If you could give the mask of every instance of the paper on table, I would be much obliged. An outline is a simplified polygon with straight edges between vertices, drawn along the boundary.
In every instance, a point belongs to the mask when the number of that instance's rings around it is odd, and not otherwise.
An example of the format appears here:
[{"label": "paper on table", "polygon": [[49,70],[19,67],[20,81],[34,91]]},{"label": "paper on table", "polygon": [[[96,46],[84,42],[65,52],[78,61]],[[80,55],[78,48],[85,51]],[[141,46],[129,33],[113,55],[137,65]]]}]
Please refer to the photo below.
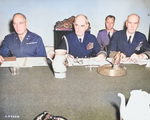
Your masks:
[{"label": "paper on table", "polygon": [[[71,58],[67,58],[69,65],[70,66],[81,66],[88,65],[91,58],[81,58],[75,59]],[[140,59],[136,61],[132,61],[131,59],[127,58],[126,61],[122,61],[119,63],[126,64],[135,64],[144,65],[150,62],[150,60]],[[94,60],[90,61],[93,62],[90,64],[97,66],[102,66],[107,64],[111,64],[105,60],[101,61],[103,62],[98,62]],[[112,59],[111,58],[107,58],[108,61],[112,62]],[[83,63],[81,62],[79,61],[83,61]]]},{"label": "paper on table", "polygon": [[45,57],[27,57],[25,66],[48,66],[47,61]]},{"label": "paper on table", "polygon": [[101,66],[106,64],[110,64],[110,63],[104,60],[102,62],[98,62],[96,61],[92,58],[74,58],[76,59],[71,58],[67,58],[69,66],[84,66],[89,64],[90,61],[91,63],[90,64],[94,66],[98,66],[96,67]]},{"label": "paper on table", "polygon": [[19,67],[28,67],[32,67],[32,65],[28,65],[28,66],[25,64],[25,62],[27,59],[27,57],[22,57],[24,58],[16,58],[19,65]]},{"label": "paper on table", "polygon": [[18,65],[20,67],[25,67],[40,66],[48,66],[47,62],[45,57],[26,57],[24,58],[16,58],[16,61],[4,61],[1,65],[1,67],[7,67],[14,66]]},{"label": "paper on table", "polygon": [[141,65],[148,64],[150,61],[145,59],[139,59],[138,61],[137,59],[137,64]]},{"label": "paper on table", "polygon": [[1,67],[5,67],[16,66],[17,64],[16,57],[4,57],[4,60],[2,64],[1,63]]},{"label": "paper on table", "polygon": [[150,67],[150,61],[149,61],[145,67]]},{"label": "paper on table", "polygon": [[149,61],[150,60],[141,59],[134,61],[128,58],[126,61],[121,61],[121,63],[126,64],[136,64],[143,65],[148,63]]},{"label": "paper on table", "polygon": [[16,61],[4,61],[1,65],[0,67],[11,67],[16,66],[18,62]]}]

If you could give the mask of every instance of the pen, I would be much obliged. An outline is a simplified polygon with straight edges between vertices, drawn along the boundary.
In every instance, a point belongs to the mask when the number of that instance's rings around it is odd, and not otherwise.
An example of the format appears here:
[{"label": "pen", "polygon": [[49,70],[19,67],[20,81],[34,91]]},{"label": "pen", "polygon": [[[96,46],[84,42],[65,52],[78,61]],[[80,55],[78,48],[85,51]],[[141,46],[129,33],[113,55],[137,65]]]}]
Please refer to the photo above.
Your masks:
[{"label": "pen", "polygon": [[26,56],[23,64],[24,67],[26,64],[27,58]]}]

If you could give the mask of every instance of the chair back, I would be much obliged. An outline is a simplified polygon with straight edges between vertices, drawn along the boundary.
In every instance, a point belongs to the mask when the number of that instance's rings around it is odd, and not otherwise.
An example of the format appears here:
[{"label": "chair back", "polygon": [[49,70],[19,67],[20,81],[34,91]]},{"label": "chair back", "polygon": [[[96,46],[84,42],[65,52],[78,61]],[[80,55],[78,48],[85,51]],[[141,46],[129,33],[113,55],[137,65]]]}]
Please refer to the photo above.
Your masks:
[{"label": "chair back", "polygon": [[[67,34],[72,33],[70,32],[74,32],[73,21],[74,23],[75,16],[72,16],[68,18],[63,20],[64,21],[57,21],[54,27],[54,49],[56,49],[60,46],[62,37]],[[89,28],[88,26],[87,32],[91,33],[90,32],[90,28],[91,30],[90,24],[89,22]]]}]

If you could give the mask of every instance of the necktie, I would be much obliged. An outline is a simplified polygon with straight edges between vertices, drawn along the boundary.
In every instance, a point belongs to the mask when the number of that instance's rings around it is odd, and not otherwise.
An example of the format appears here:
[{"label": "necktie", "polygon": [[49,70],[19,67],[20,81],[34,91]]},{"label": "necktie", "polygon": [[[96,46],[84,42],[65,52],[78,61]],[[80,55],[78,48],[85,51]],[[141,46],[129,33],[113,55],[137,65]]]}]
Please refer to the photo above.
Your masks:
[{"label": "necktie", "polygon": [[82,39],[80,38],[79,38],[79,39],[80,44]]},{"label": "necktie", "polygon": [[131,41],[131,36],[129,36],[128,42],[130,45]]},{"label": "necktie", "polygon": [[108,32],[108,33],[109,41],[111,37],[110,36],[110,32]]}]

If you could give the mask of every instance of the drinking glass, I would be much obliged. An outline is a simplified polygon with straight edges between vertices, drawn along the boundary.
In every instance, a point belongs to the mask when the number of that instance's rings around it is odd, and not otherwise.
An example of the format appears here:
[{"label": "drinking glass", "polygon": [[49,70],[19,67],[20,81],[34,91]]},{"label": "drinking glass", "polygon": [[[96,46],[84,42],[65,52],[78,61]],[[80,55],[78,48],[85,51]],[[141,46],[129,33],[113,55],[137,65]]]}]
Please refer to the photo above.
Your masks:
[{"label": "drinking glass", "polygon": [[14,66],[10,67],[10,72],[11,72],[13,76],[18,75],[19,75],[19,66]]}]

